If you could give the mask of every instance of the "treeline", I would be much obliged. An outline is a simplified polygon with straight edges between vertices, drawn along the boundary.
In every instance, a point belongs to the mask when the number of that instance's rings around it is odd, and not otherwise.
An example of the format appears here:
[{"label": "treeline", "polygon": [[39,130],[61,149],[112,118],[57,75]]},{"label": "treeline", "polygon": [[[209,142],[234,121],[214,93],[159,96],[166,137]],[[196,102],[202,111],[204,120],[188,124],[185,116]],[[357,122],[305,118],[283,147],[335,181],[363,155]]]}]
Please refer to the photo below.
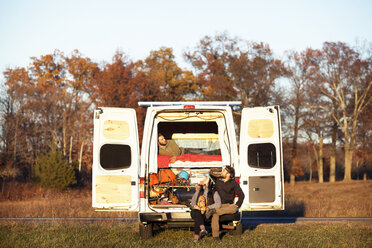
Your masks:
[{"label": "treeline", "polygon": [[[336,174],[342,174],[344,180],[351,180],[354,167],[363,168],[366,173],[371,168],[371,141],[372,58],[371,47],[353,47],[341,42],[325,42],[320,50],[307,49],[301,52],[290,52],[281,59],[275,56],[268,44],[246,41],[220,34],[213,37],[205,37],[192,49],[183,53],[192,70],[182,69],[176,62],[172,49],[164,47],[152,52],[145,60],[132,61],[121,51],[116,52],[111,62],[99,64],[75,51],[68,56],[57,50],[52,54],[32,58],[28,67],[7,68],[3,73],[5,79],[2,83],[1,105],[0,176],[4,181],[8,179],[29,180],[33,177],[34,169],[39,157],[52,149],[60,152],[64,160],[82,174],[89,174],[92,161],[92,112],[97,106],[128,107],[137,109],[139,123],[143,123],[145,110],[137,106],[137,101],[174,101],[241,100],[243,107],[263,106],[275,104],[280,105],[282,112],[285,164],[286,175],[294,182],[295,177],[316,178],[323,183],[325,167],[330,181],[336,181]],[[239,110],[235,114],[239,122]]]}]

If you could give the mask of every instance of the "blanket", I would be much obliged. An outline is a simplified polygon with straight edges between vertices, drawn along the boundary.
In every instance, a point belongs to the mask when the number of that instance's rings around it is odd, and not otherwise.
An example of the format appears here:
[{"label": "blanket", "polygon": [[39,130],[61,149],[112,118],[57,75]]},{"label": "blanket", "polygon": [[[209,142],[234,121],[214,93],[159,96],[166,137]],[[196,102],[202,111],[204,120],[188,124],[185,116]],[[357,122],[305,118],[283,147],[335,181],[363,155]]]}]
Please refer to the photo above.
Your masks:
[{"label": "blanket", "polygon": [[[176,163],[177,161],[188,162],[207,162],[222,161],[222,156],[220,155],[204,155],[188,154],[184,154],[176,157]],[[168,168],[169,166],[170,160],[172,157],[173,156],[163,155],[158,155],[158,168]]]}]

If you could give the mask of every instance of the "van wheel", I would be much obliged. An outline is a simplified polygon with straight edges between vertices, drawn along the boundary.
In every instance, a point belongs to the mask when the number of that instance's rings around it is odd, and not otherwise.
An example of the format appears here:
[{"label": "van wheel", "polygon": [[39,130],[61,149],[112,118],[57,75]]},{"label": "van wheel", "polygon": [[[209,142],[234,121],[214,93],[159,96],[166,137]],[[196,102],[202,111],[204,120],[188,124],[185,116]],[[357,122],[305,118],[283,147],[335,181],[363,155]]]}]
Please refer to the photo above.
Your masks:
[{"label": "van wheel", "polygon": [[234,230],[230,230],[229,234],[230,233],[232,235],[241,235],[243,232],[243,228],[241,223],[240,222],[238,223],[237,224]]},{"label": "van wheel", "polygon": [[149,239],[153,237],[153,223],[148,223],[150,224],[145,225],[142,223],[140,223],[139,226],[139,233],[141,238],[144,239]]}]

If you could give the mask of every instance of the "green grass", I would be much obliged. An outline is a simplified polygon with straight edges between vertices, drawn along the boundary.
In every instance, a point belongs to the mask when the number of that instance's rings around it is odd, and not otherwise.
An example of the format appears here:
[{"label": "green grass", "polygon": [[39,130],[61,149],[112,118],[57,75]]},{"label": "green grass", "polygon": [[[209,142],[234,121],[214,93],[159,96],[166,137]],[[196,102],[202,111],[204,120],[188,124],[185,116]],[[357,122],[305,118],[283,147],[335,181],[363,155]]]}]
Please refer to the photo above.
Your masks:
[{"label": "green grass", "polygon": [[161,231],[151,240],[140,240],[138,233],[138,226],[133,224],[39,224],[28,223],[24,224],[14,223],[4,223],[0,225],[0,247],[164,247],[238,247],[347,247],[372,247],[372,227],[363,225],[320,225],[316,224],[310,225],[260,225],[255,228],[245,230],[242,236],[231,236],[227,234],[223,236],[222,243],[216,245],[210,236],[204,238],[196,245],[192,244],[193,232],[188,230],[172,229]]}]

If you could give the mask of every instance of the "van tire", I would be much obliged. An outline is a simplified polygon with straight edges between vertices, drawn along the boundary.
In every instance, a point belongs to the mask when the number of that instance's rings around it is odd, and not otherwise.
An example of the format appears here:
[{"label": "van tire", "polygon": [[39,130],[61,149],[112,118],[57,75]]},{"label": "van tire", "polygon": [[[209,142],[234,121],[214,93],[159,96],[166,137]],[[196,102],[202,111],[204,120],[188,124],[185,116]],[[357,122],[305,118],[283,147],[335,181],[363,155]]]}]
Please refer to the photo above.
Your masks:
[{"label": "van tire", "polygon": [[143,239],[149,239],[153,237],[153,223],[148,223],[150,224],[145,225],[142,223],[140,223],[139,226],[139,230],[140,238]]},{"label": "van tire", "polygon": [[229,233],[232,235],[241,235],[243,232],[243,228],[241,223],[240,222],[236,224],[235,229],[230,231]]}]

